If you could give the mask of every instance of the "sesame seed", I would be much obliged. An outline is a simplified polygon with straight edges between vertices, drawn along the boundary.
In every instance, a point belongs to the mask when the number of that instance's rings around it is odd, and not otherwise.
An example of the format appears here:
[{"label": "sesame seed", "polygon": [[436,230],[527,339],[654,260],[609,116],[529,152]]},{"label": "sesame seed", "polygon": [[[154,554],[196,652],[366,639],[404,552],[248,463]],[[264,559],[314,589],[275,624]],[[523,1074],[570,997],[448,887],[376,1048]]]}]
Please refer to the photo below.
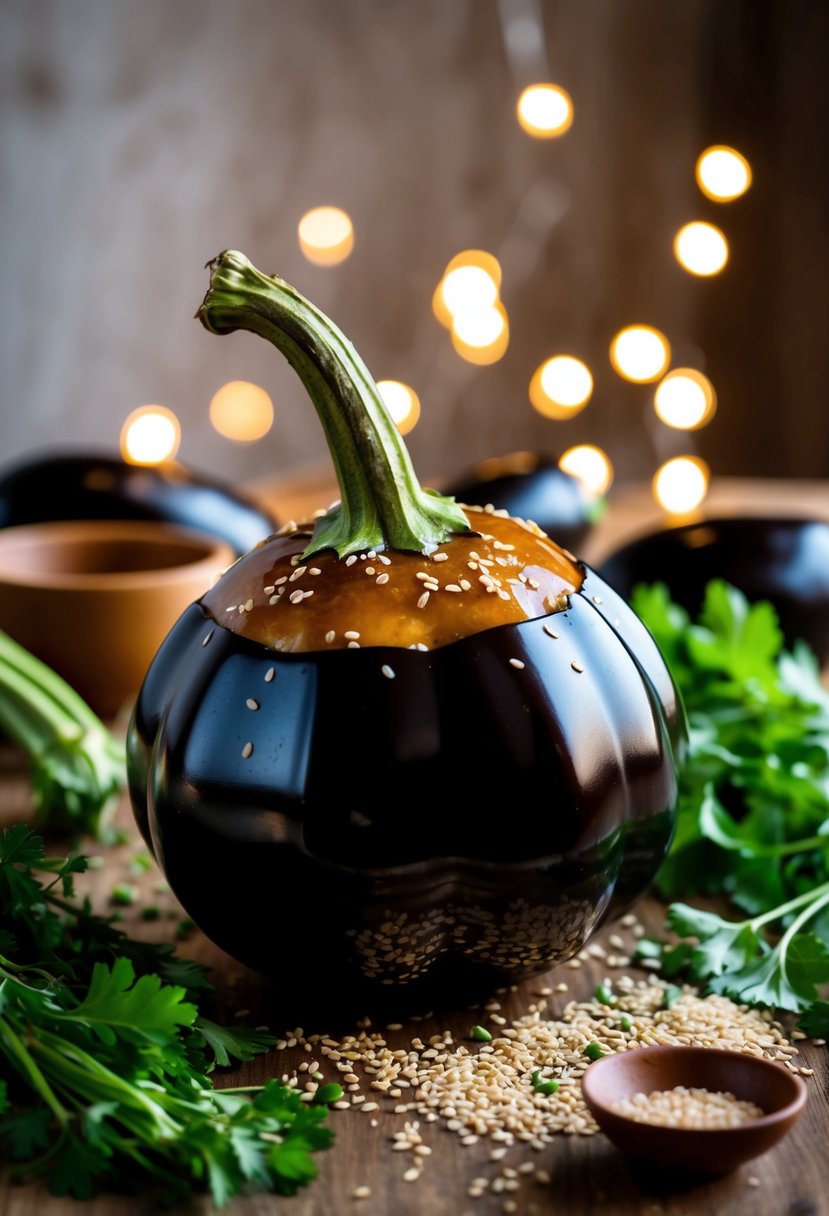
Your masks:
[{"label": "sesame seed", "polygon": [[359,642],[352,640],[347,643],[347,648],[356,649],[360,648]]},{"label": "sesame seed", "polygon": [[546,634],[553,639],[558,639],[560,635],[555,631],[549,623],[546,623],[543,625],[543,629]]},{"label": "sesame seed", "polygon": [[293,554],[290,559],[290,566],[295,567],[299,565],[301,559],[299,554]]},{"label": "sesame seed", "polygon": [[332,630],[328,630],[325,635],[325,641],[330,644],[335,640],[336,636],[336,631]]},{"label": "sesame seed", "polygon": [[403,1180],[407,1182],[415,1182],[420,1176],[420,1170],[415,1167],[410,1167],[403,1175]]},{"label": "sesame seed", "polygon": [[601,597],[600,597],[596,595],[592,597],[594,604],[599,605],[601,605],[603,601],[602,601]]},{"label": "sesame seed", "polygon": [[293,572],[290,576],[288,581],[293,582],[299,579],[306,571],[307,567],[305,566],[298,566]]},{"label": "sesame seed", "polygon": [[366,575],[371,576],[375,575],[375,567],[371,566],[366,566],[364,571]]},{"label": "sesame seed", "polygon": [[272,605],[276,604],[279,598],[279,594],[273,594],[269,599],[269,604]]},{"label": "sesame seed", "polygon": [[461,593],[462,590],[460,586],[456,584],[445,584],[444,590],[455,593]]},{"label": "sesame seed", "polygon": [[232,606],[228,606],[225,610],[227,612],[232,612],[236,611],[237,607],[237,605],[230,605]]},{"label": "sesame seed", "polygon": [[265,674],[264,678],[265,682],[269,683],[273,681],[276,673],[274,667],[269,667]]},{"label": "sesame seed", "polygon": [[247,742],[243,747],[241,753],[242,757],[246,759],[250,757],[253,753],[254,748],[252,742]]},{"label": "sesame seed", "polygon": [[314,590],[305,590],[302,594],[304,599],[306,599],[314,595]]},{"label": "sesame seed", "polygon": [[322,572],[320,568],[316,567],[310,567],[308,571],[309,575],[314,576],[319,576]]},{"label": "sesame seed", "polygon": [[583,665],[576,661],[571,661],[571,667],[575,672],[579,673],[583,673],[585,669],[584,669]]},{"label": "sesame seed", "polygon": [[356,1199],[361,1199],[369,1197],[371,1193],[370,1187],[363,1185],[355,1188],[353,1192],[353,1197]]},{"label": "sesame seed", "polygon": [[423,592],[417,601],[417,607],[421,609],[425,607],[428,602],[430,598],[430,593],[428,590]]},{"label": "sesame seed", "polygon": [[289,599],[292,604],[300,603],[304,598],[304,594],[301,590],[297,589],[290,594]]},{"label": "sesame seed", "polygon": [[277,587],[284,585],[288,580],[288,576],[281,576],[275,580],[274,586]]},{"label": "sesame seed", "polygon": [[214,630],[211,630],[204,638],[202,642],[202,647],[206,646],[209,642],[213,635]]},{"label": "sesame seed", "polygon": [[416,574],[416,579],[424,581],[432,581],[434,576],[423,571],[418,571]]},{"label": "sesame seed", "polygon": [[383,554],[378,554],[377,557],[380,562],[385,565],[391,565],[391,559]]},{"label": "sesame seed", "polygon": [[448,560],[448,554],[441,552],[432,554],[432,560],[436,562],[440,562]]},{"label": "sesame seed", "polygon": [[344,637],[348,640],[358,640],[361,636],[359,631],[352,630],[348,630],[344,632]]},{"label": "sesame seed", "polygon": [[525,663],[519,659],[515,658],[510,658],[509,661],[510,665],[519,670],[525,668]]},{"label": "sesame seed", "polygon": [[357,560],[357,556],[355,554],[351,554],[346,558],[345,563],[346,566],[349,567],[354,564]]},{"label": "sesame seed", "polygon": [[263,592],[265,595],[269,595],[273,593],[275,589],[275,585],[268,585],[263,588]]},{"label": "sesame seed", "polygon": [[390,680],[394,679],[396,674],[392,668],[384,663],[381,668],[381,672],[385,678]]},{"label": "sesame seed", "polygon": [[252,711],[257,711],[260,707],[259,702],[252,698],[247,698],[245,703],[247,708]]},{"label": "sesame seed", "polygon": [[467,579],[461,578],[459,582],[460,587],[463,591],[467,591],[471,590],[471,584]]},{"label": "sesame seed", "polygon": [[390,576],[386,573],[382,573],[376,577],[376,585],[383,585],[389,582],[389,578]]}]

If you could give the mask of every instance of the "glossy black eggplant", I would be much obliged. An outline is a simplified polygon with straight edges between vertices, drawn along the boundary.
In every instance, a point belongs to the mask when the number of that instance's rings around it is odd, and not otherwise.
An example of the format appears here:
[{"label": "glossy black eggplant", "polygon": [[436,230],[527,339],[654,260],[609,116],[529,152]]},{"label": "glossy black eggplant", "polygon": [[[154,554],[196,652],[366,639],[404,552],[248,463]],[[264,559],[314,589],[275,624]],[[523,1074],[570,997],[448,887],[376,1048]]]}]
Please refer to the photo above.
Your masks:
[{"label": "glossy black eggplant", "polygon": [[450,483],[444,491],[462,503],[477,504],[492,503],[496,508],[506,510],[511,516],[534,520],[544,531],[567,549],[578,552],[603,508],[602,500],[591,495],[580,481],[562,469],[550,454],[520,451],[481,461],[469,471]]},{"label": "glossy black eggplant", "polygon": [[195,605],[182,617],[149,669],[129,734],[130,788],[139,826],[187,913],[227,952],[271,976],[302,976],[305,987],[347,985],[362,992],[402,984],[416,1001],[481,991],[574,955],[604,921],[630,905],[647,887],[669,848],[676,797],[674,758],[683,738],[682,714],[664,662],[638,617],[590,571],[566,611],[481,632],[429,653],[390,647],[282,655],[229,631]]},{"label": "glossy black eggplant", "polygon": [[829,663],[829,521],[798,518],[735,517],[712,519],[665,529],[633,540],[610,555],[601,565],[601,574],[626,598],[638,583],[665,582],[675,600],[694,615],[699,611],[707,582],[721,577],[741,590],[750,601],[768,600],[775,606],[788,645],[800,638],[808,642],[824,665]]},{"label": "glossy black eggplant", "polygon": [[205,532],[226,541],[238,556],[276,530],[277,522],[269,512],[244,498],[232,488],[172,461],[159,466],[138,466],[107,455],[84,455],[61,451],[18,463],[0,474],[0,527],[67,519],[127,519],[158,520]]},{"label": "glossy black eggplant", "polygon": [[242,254],[229,252],[211,264],[211,287],[198,315],[213,333],[248,328],[273,340],[300,373],[317,407],[337,469],[343,498],[306,529],[291,524],[241,558],[176,624],[148,670],[128,733],[128,773],[136,821],[180,901],[199,926],[225,950],[315,1001],[389,995],[410,1005],[455,1002],[574,955],[605,920],[629,906],[648,886],[670,846],[677,795],[676,762],[684,743],[684,717],[668,669],[646,628],[613,590],[534,526],[491,510],[468,509],[421,487],[369,373],[338,329],[286,283],[257,272]]}]

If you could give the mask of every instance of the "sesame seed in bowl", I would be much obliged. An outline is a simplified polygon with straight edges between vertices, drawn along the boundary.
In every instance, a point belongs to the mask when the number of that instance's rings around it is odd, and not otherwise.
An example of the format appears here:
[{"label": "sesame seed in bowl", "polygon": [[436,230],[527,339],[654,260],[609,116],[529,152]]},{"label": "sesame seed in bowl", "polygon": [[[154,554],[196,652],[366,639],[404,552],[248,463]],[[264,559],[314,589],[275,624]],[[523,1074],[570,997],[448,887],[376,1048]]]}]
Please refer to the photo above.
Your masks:
[{"label": "sesame seed in bowl", "polygon": [[806,1089],[802,1080],[783,1066],[753,1054],[705,1047],[659,1046],[604,1057],[591,1064],[582,1077],[582,1094],[601,1131],[627,1156],[656,1162],[659,1166],[710,1175],[724,1174],[773,1147],[793,1126],[806,1104]]}]

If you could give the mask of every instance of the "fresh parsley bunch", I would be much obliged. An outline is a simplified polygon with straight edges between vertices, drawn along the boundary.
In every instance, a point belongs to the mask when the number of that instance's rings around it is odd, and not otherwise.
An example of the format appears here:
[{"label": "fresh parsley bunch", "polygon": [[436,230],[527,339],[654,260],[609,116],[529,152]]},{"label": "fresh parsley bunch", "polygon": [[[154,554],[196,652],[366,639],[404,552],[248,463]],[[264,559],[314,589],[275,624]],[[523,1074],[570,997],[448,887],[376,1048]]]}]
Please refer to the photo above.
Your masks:
[{"label": "fresh parsley bunch", "polygon": [[739,1001],[803,1012],[801,1023],[811,1035],[829,1033],[829,1002],[820,999],[819,985],[829,982],[829,693],[822,687],[817,659],[803,642],[787,653],[774,609],[767,601],[750,605],[742,592],[717,579],[708,585],[699,619],[694,623],[662,584],[636,588],[631,602],[658,642],[684,700],[689,722],[689,752],[681,771],[678,826],[672,849],[656,883],[664,897],[725,892],[748,916],[737,923],[683,903],[671,905],[668,924],[682,937],[697,939],[670,949],[652,946],[669,974],[687,970],[691,978]]},{"label": "fresh parsley bunch", "polygon": [[209,991],[204,969],[177,958],[169,947],[132,942],[109,919],[95,916],[87,903],[73,903],[73,876],[87,868],[84,857],[46,858],[41,838],[22,825],[6,830],[0,840],[0,1074],[0,1156],[11,1159],[20,1175],[46,1178],[54,1192],[86,1198],[102,1187],[155,1187],[168,1199],[180,1199],[207,1188],[218,1206],[243,1190],[259,1187],[290,1195],[316,1175],[312,1152],[331,1143],[325,1106],[302,1103],[298,1093],[272,1080],[250,1097],[239,1092],[214,1090],[209,1074],[216,1065],[249,1058],[274,1043],[272,1036],[244,1028],[225,1028],[199,1015],[197,1004]]}]

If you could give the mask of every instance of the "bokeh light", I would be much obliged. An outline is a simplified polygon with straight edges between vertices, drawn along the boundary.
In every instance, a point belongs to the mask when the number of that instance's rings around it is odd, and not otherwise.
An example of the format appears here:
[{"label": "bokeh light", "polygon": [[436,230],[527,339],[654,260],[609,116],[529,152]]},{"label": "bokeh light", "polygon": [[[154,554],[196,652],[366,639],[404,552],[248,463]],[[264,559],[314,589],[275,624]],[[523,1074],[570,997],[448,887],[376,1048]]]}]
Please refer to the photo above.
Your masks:
[{"label": "bokeh light", "polygon": [[506,311],[499,300],[492,307],[460,313],[453,318],[451,336],[454,349],[467,362],[480,365],[487,365],[498,361],[506,352],[509,342],[509,326]]},{"label": "bokeh light", "polygon": [[177,453],[181,439],[181,430],[179,420],[171,410],[161,405],[148,405],[139,408],[130,413],[123,425],[120,438],[120,448],[124,460],[135,465],[157,465],[173,458]]},{"label": "bokeh light", "polygon": [[529,393],[531,404],[543,416],[556,419],[572,417],[586,405],[593,391],[593,377],[587,365],[573,356],[557,355],[544,362],[535,372],[530,382]]},{"label": "bokeh light", "polygon": [[408,434],[415,426],[420,418],[421,406],[417,393],[409,386],[402,382],[394,380],[382,380],[377,382],[377,387],[382,399],[401,435]]},{"label": "bokeh light", "polygon": [[611,461],[603,450],[591,444],[580,444],[566,450],[558,461],[560,468],[580,481],[591,495],[602,496],[608,491],[613,479],[613,467]]},{"label": "bokeh light", "polygon": [[669,514],[684,515],[693,511],[699,506],[706,496],[710,479],[710,471],[708,465],[700,458],[689,456],[681,456],[669,460],[658,469],[653,479],[652,486],[654,498]]},{"label": "bokeh light", "polygon": [[705,195],[714,201],[723,202],[731,201],[741,196],[750,188],[752,181],[752,172],[749,163],[744,156],[735,149],[724,145],[716,145],[708,148],[701,153],[697,161],[695,173],[698,186]]},{"label": "bokeh light", "polygon": [[654,397],[654,406],[657,416],[667,425],[678,429],[691,430],[700,428],[710,421],[716,410],[716,393],[710,380],[703,373],[691,368],[678,368],[668,373],[658,385]]},{"label": "bokeh light", "polygon": [[569,94],[561,87],[550,83],[539,83],[526,87],[520,95],[516,107],[518,120],[524,131],[535,138],[555,138],[564,134],[572,126],[574,112],[572,100]]},{"label": "bokeh light", "polygon": [[320,206],[305,213],[299,222],[298,233],[300,248],[307,259],[316,265],[331,266],[343,262],[352,252],[354,245],[354,235],[352,221],[346,212],[339,208],[331,206]]},{"label": "bokeh light", "polygon": [[659,379],[669,366],[671,354],[670,344],[663,333],[651,326],[638,324],[623,328],[613,338],[610,348],[610,360],[616,372],[623,378],[638,383],[648,383]]},{"label": "bokeh light", "polygon": [[702,277],[712,276],[720,272],[727,263],[729,255],[728,243],[724,234],[717,226],[703,221],[694,221],[681,228],[676,235],[674,242],[674,253],[681,266],[690,273]]},{"label": "bokeh light", "polygon": [[484,250],[470,249],[455,255],[448,264],[434,294],[432,303],[433,311],[438,321],[448,329],[452,327],[454,314],[466,306],[492,306],[498,298],[502,277],[500,264],[493,255]]},{"label": "bokeh light", "polygon": [[222,436],[236,443],[249,443],[257,441],[266,435],[273,425],[274,413],[271,397],[263,388],[251,382],[236,380],[227,383],[214,394],[209,407],[209,417],[214,429]]}]

